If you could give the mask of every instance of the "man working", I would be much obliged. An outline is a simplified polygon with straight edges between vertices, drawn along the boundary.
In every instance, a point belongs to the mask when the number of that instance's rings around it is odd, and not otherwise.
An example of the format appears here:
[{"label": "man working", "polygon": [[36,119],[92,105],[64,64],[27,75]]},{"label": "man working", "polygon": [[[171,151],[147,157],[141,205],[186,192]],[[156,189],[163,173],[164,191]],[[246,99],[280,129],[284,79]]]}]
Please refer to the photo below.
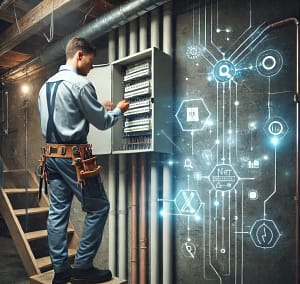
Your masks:
[{"label": "man working", "polygon": [[[109,211],[109,203],[100,178],[99,170],[91,151],[91,146],[86,142],[89,129],[89,123],[102,130],[112,127],[121,115],[129,106],[128,102],[124,100],[117,103],[116,107],[110,111],[112,103],[107,102],[102,105],[97,100],[96,92],[92,83],[85,77],[93,67],[92,62],[96,54],[96,49],[87,40],[80,38],[72,38],[66,46],[66,64],[61,66],[58,72],[47,81],[41,88],[38,100],[41,122],[42,133],[46,140],[46,146],[44,150],[47,177],[50,184],[50,205],[47,225],[49,250],[51,259],[55,273],[52,284],[69,283],[97,283],[109,280],[112,276],[110,271],[97,269],[92,264],[101,242],[104,227]],[[82,235],[72,269],[68,260],[67,231],[72,201],[74,194],[82,204],[83,209],[86,213]]]}]

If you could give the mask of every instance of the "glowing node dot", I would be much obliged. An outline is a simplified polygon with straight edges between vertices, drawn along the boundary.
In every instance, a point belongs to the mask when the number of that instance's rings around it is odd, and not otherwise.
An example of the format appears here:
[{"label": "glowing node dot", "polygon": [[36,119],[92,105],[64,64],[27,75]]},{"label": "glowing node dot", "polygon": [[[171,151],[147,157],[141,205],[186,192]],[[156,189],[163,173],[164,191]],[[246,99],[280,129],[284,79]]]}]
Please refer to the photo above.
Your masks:
[{"label": "glowing node dot", "polygon": [[215,206],[219,206],[219,202],[217,201],[215,201],[214,204]]},{"label": "glowing node dot", "polygon": [[188,81],[190,79],[187,77],[185,77],[185,80]]},{"label": "glowing node dot", "polygon": [[162,209],[160,212],[160,216],[164,216],[165,214],[164,210]]},{"label": "glowing node dot", "polygon": [[270,158],[266,155],[264,155],[263,158],[264,160],[268,160]]},{"label": "glowing node dot", "polygon": [[172,166],[174,163],[174,161],[170,160],[168,161],[168,165]]},{"label": "glowing node dot", "polygon": [[216,30],[217,34],[218,33],[221,31],[218,27]]},{"label": "glowing node dot", "polygon": [[240,105],[239,104],[239,101],[235,101],[234,104],[236,106]]},{"label": "glowing node dot", "polygon": [[279,141],[278,138],[275,137],[274,139],[273,137],[271,141],[273,145],[277,145]]},{"label": "glowing node dot", "polygon": [[197,215],[194,217],[196,221],[200,221],[200,219],[201,219],[199,215]]},{"label": "glowing node dot", "polygon": [[217,144],[220,144],[220,140],[216,140],[215,143],[215,144],[219,145]]},{"label": "glowing node dot", "polygon": [[222,248],[221,250],[220,248],[220,253],[225,254],[226,253],[226,249]]},{"label": "glowing node dot", "polygon": [[188,237],[187,240],[189,243],[191,240],[191,238]]},{"label": "glowing node dot", "polygon": [[258,194],[256,190],[252,190],[248,192],[248,196],[250,200],[254,200],[258,199]]}]

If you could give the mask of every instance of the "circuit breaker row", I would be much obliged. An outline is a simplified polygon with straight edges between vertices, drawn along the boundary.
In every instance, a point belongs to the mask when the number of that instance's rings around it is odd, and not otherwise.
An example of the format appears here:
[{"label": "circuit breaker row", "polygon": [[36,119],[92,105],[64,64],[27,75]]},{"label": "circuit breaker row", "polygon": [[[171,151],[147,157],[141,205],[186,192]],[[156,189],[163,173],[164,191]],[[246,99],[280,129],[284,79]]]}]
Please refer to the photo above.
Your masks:
[{"label": "circuit breaker row", "polygon": [[141,61],[124,67],[123,84],[123,98],[129,101],[129,109],[124,114],[123,136],[121,150],[146,150],[151,148],[152,142],[152,105],[151,94],[152,90],[151,75],[151,59],[145,59]]}]

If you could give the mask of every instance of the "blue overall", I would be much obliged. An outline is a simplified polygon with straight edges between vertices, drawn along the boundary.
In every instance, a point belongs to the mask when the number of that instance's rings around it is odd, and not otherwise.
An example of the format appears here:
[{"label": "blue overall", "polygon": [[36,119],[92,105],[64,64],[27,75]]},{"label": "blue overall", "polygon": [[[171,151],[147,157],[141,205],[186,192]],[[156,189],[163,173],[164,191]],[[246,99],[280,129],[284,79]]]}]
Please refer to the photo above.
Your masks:
[{"label": "blue overall", "polygon": [[[99,175],[89,178],[82,189],[78,183],[75,169],[70,158],[46,158],[46,164],[50,187],[50,206],[47,224],[49,251],[54,270],[58,273],[69,269],[70,265],[68,259],[68,244],[67,230],[73,196],[75,195],[82,204],[86,213],[81,240],[75,258],[73,267],[83,269],[92,267],[94,258],[100,245],[109,210],[109,203]],[[98,101],[93,85],[87,78],[78,74],[67,65],[63,65],[57,73],[46,82],[40,90],[38,102],[41,120],[42,133],[47,143],[64,144],[87,144],[87,136],[90,122],[99,129],[105,129],[113,126],[120,116],[121,110],[117,108],[112,111],[106,111]]]}]

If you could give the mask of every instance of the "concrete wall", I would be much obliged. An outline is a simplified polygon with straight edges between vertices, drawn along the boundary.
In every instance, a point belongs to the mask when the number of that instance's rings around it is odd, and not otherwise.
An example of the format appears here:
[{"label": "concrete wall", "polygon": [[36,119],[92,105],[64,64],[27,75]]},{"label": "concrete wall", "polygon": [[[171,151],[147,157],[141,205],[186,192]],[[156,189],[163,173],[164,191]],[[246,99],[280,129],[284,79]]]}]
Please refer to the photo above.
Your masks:
[{"label": "concrete wall", "polygon": [[[176,283],[295,283],[295,193],[296,171],[295,167],[296,143],[296,105],[293,100],[296,84],[296,28],[293,22],[279,27],[267,28],[268,24],[290,17],[299,17],[299,1],[228,1],[187,1],[177,1],[175,63],[176,101],[174,106],[175,148],[175,172],[174,211],[178,214],[175,218],[176,228],[175,239]],[[272,144],[273,138],[278,139],[278,144]]]}]

